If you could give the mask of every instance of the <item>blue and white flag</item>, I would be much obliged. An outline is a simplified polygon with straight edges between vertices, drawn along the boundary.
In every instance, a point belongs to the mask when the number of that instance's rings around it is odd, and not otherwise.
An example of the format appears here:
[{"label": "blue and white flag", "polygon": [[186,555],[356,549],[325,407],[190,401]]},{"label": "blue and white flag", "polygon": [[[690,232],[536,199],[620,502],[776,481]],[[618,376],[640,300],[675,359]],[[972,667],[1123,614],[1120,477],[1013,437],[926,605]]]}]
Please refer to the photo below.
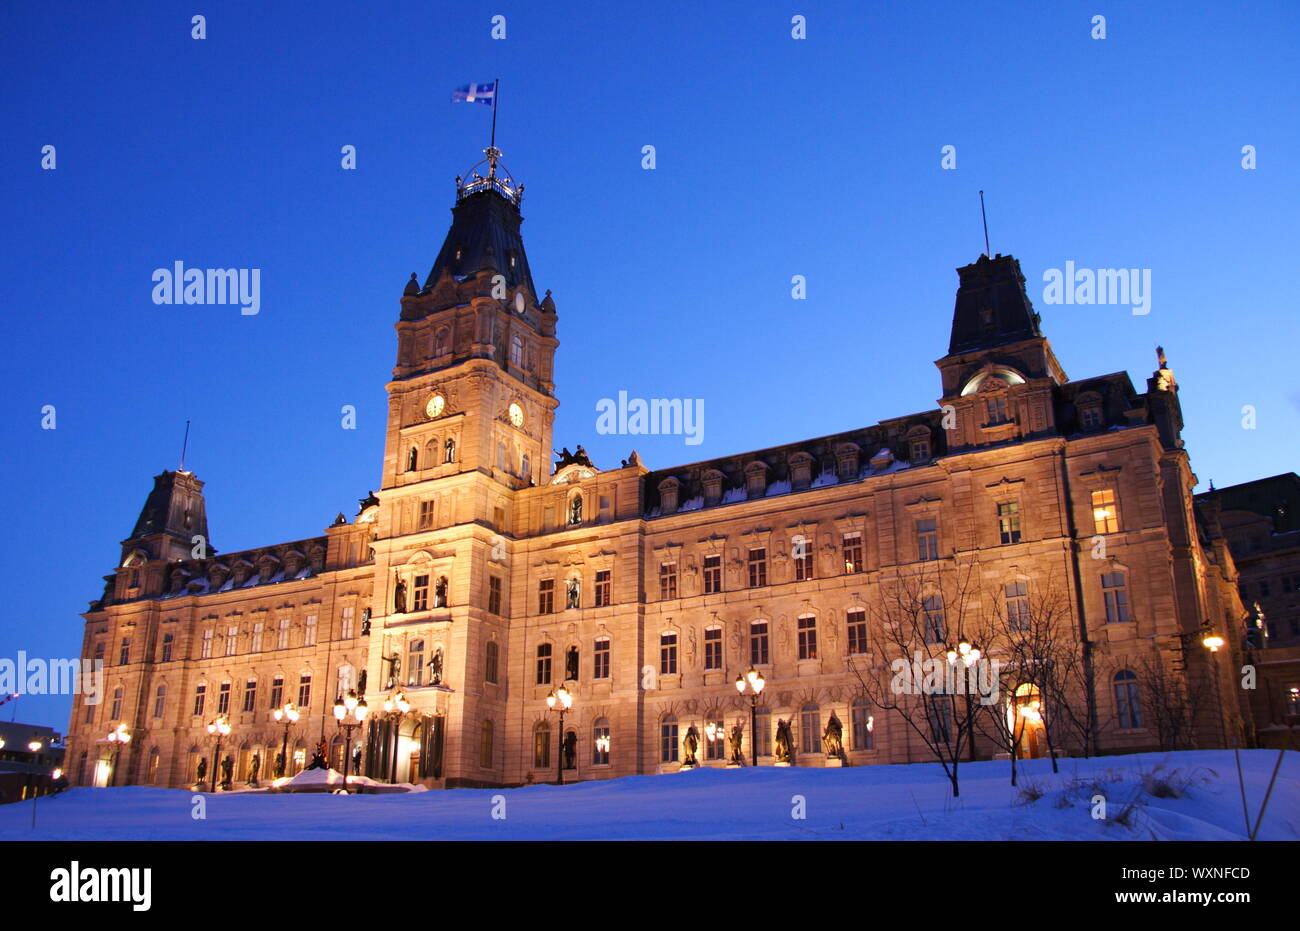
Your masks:
[{"label": "blue and white flag", "polygon": [[452,91],[452,102],[477,102],[494,107],[496,91],[495,82],[488,83],[470,84]]}]

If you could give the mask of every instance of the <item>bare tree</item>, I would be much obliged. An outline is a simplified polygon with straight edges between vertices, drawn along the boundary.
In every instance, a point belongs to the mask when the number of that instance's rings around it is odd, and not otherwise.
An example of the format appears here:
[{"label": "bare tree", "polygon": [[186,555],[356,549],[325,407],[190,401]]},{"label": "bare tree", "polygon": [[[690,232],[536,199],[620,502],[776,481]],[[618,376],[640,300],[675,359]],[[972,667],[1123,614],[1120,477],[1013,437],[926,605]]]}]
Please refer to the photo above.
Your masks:
[{"label": "bare tree", "polygon": [[876,638],[871,665],[850,661],[850,666],[870,704],[883,711],[894,712],[941,763],[955,798],[959,795],[959,767],[964,752],[972,747],[976,719],[984,707],[981,700],[997,683],[988,681],[988,665],[978,663],[979,651],[994,633],[986,624],[977,585],[978,565],[956,565],[947,561],[930,563],[915,571],[904,571],[881,583],[877,598],[869,609]]},{"label": "bare tree", "polygon": [[1143,720],[1155,731],[1160,750],[1196,749],[1196,727],[1201,711],[1210,695],[1210,686],[1205,675],[1195,675],[1187,668],[1181,644],[1165,650],[1153,642],[1150,649],[1135,656],[1112,659],[1107,665],[1108,671],[1126,669],[1136,673],[1140,699],[1140,713]]}]

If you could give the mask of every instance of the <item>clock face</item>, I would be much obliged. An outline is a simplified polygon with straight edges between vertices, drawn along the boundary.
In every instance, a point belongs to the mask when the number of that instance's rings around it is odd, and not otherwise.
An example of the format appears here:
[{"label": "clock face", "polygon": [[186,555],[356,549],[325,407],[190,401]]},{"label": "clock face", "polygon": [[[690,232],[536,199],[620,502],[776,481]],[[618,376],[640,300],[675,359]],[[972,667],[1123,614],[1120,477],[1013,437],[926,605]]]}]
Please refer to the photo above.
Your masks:
[{"label": "clock face", "polygon": [[526,305],[526,301],[522,292],[517,292],[515,296],[515,309],[520,314],[524,313]]},{"label": "clock face", "polygon": [[508,410],[510,422],[517,427],[522,425],[524,418],[524,414],[522,409],[518,403],[511,403]]},{"label": "clock face", "polygon": [[426,405],[426,413],[431,418],[435,418],[441,415],[445,408],[446,403],[444,397],[439,394],[434,394],[428,401]]}]

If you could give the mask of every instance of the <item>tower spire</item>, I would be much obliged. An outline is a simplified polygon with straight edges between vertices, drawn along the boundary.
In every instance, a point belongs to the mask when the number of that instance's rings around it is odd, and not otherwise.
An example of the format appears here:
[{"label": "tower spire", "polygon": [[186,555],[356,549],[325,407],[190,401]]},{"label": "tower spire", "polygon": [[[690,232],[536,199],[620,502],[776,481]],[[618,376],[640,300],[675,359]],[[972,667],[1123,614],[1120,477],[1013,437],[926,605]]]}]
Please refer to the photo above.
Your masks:
[{"label": "tower spire", "polygon": [[985,246],[985,255],[991,258],[992,256],[989,244],[987,221],[985,209],[984,190],[979,191]]},{"label": "tower spire", "polygon": [[188,435],[190,427],[190,420],[187,420],[186,423],[182,449],[178,466],[178,471],[185,471],[184,465],[188,441]]}]

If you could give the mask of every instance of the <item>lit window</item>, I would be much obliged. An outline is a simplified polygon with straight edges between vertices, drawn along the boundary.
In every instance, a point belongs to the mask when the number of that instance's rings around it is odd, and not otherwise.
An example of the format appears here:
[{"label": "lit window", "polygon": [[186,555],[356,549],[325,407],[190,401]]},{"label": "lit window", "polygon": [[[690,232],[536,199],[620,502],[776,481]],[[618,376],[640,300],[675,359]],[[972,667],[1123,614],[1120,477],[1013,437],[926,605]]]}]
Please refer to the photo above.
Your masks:
[{"label": "lit window", "polygon": [[858,573],[863,571],[863,543],[861,531],[843,534],[842,545],[845,573]]},{"label": "lit window", "polygon": [[610,761],[610,727],[608,719],[601,717],[594,722],[592,734],[593,740],[593,756],[592,761],[593,765],[608,765]]},{"label": "lit window", "polygon": [[539,722],[534,728],[534,740],[533,763],[535,769],[546,769],[550,767],[551,728],[547,722]]},{"label": "lit window", "polygon": [[817,659],[817,642],[816,619],[814,615],[804,615],[797,618],[798,650],[798,659],[803,660]]},{"label": "lit window", "polygon": [[1091,497],[1096,534],[1105,534],[1118,532],[1119,527],[1119,520],[1118,509],[1114,490],[1106,489],[1092,492]]}]

